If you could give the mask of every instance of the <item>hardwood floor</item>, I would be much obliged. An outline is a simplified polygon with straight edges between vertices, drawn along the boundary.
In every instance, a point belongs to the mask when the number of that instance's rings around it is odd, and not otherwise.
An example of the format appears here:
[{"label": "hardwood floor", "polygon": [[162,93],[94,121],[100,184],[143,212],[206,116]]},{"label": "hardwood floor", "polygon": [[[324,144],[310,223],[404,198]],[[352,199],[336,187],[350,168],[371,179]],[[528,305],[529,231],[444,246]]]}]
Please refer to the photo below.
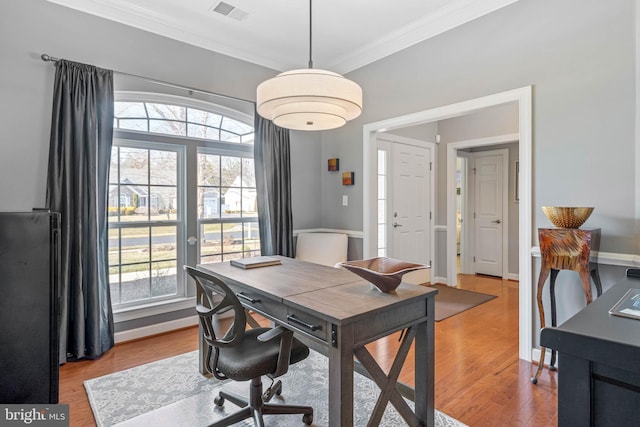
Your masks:
[{"label": "hardwood floor", "polygon": [[[530,379],[537,365],[518,360],[518,282],[479,276],[459,276],[459,287],[497,295],[495,299],[465,312],[436,323],[435,405],[437,409],[471,426],[557,426],[557,374],[544,369],[537,385],[531,384]],[[197,349],[197,328],[193,327],[131,342],[118,344],[98,360],[67,363],[60,368],[60,403],[70,404],[71,427],[83,427],[95,425],[83,384],[85,380]],[[367,345],[383,368],[390,366],[398,344],[397,334]],[[413,386],[413,359],[411,354],[399,379]]]}]

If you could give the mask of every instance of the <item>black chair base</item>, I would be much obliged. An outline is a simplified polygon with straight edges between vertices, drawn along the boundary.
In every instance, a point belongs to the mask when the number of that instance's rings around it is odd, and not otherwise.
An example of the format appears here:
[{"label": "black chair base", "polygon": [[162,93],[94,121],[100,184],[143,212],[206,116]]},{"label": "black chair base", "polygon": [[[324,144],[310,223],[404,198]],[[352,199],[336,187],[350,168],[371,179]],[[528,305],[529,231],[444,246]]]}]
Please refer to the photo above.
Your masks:
[{"label": "black chair base", "polygon": [[309,426],[313,421],[313,408],[308,406],[290,405],[281,405],[264,403],[263,398],[263,391],[261,378],[251,379],[250,394],[249,402],[236,394],[220,391],[214,401],[217,406],[223,406],[225,399],[241,407],[239,410],[228,415],[224,418],[211,424],[209,427],[223,427],[232,425],[249,418],[253,418],[255,427],[264,427],[263,415],[303,414],[302,422]]}]

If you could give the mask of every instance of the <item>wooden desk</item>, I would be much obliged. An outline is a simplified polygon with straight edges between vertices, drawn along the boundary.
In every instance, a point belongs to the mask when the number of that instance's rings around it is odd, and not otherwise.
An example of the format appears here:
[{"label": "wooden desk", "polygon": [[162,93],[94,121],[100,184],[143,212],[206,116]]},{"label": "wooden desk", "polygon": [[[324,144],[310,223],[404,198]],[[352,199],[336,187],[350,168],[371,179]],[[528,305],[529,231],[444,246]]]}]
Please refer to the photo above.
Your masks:
[{"label": "wooden desk", "polygon": [[[282,265],[245,270],[231,266],[228,262],[199,265],[204,269],[223,278],[234,291],[246,308],[257,312],[326,347],[329,361],[329,425],[342,427],[353,425],[353,387],[354,355],[382,390],[369,424],[377,426],[388,402],[392,403],[410,426],[424,425],[430,427],[434,425],[434,303],[437,290],[415,285],[401,284],[394,293],[383,294],[354,274],[344,270],[281,257]],[[364,346],[368,343],[403,329],[407,329],[395,360],[387,377]],[[397,391],[397,378],[415,337],[415,414]],[[204,347],[201,339],[201,371],[203,372]]]},{"label": "wooden desk", "polygon": [[[638,408],[640,408],[640,320],[626,318],[610,315],[608,312],[629,288],[640,288],[640,277],[627,277],[620,281],[596,300],[560,326],[543,329],[541,333],[541,345],[558,350],[560,363],[558,381],[558,426],[623,426],[638,425]],[[627,276],[640,275],[640,271],[630,269]]]},{"label": "wooden desk", "polygon": [[[557,276],[560,270],[572,270],[578,273],[581,281],[587,304],[591,303],[592,297],[590,275],[594,280],[598,297],[602,294],[602,289],[598,270],[597,257],[600,241],[600,229],[542,228],[538,228],[540,249],[542,258],[541,267],[537,288],[537,304],[539,312],[541,329],[546,326],[544,308],[542,300],[542,295],[545,282],[551,273],[550,284],[551,316],[552,326],[557,326],[557,316],[555,292],[555,284]],[[531,380],[535,385],[544,366],[545,348],[542,347],[537,371]],[[556,353],[553,349],[549,366],[549,370],[555,370]]]}]

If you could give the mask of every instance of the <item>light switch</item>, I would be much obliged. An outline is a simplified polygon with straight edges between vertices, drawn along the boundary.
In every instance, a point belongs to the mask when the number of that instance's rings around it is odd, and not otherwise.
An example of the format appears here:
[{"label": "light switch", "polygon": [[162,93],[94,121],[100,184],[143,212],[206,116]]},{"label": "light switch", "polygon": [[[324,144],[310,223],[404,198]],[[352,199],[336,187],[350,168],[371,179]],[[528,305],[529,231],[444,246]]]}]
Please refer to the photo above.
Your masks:
[{"label": "light switch", "polygon": [[344,206],[348,206],[348,195],[343,195],[342,198],[342,205]]}]

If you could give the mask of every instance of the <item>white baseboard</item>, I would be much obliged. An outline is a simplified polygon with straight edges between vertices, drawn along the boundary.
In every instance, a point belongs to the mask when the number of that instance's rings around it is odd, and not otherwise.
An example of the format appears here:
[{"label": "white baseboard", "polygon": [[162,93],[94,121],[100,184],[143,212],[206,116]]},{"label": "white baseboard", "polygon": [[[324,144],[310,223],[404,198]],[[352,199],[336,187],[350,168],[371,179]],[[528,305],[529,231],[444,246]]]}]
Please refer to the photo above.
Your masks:
[{"label": "white baseboard", "polygon": [[[532,351],[532,358],[531,360],[537,364],[540,358],[541,350],[540,348],[533,348]],[[544,364],[546,366],[550,365],[551,357],[551,349],[546,349],[545,353]],[[555,366],[558,367],[558,360],[556,356],[556,361]]]},{"label": "white baseboard", "polygon": [[519,274],[509,273],[507,275],[507,280],[519,281]]},{"label": "white baseboard", "polygon": [[178,329],[196,325],[198,324],[198,316],[189,316],[189,317],[178,319],[171,321],[146,326],[134,329],[115,333],[115,343],[119,343],[132,340],[146,337]]},{"label": "white baseboard", "polygon": [[449,285],[448,279],[445,277],[440,277],[434,276],[433,278],[432,276],[431,282],[432,284],[441,283]]},{"label": "white baseboard", "polygon": [[348,237],[353,238],[358,238],[362,239],[364,235],[363,231],[347,230],[336,229],[322,228],[315,228],[313,229],[299,229],[293,230],[293,235],[296,236],[301,233],[325,232],[326,233],[338,233],[347,234]]}]

